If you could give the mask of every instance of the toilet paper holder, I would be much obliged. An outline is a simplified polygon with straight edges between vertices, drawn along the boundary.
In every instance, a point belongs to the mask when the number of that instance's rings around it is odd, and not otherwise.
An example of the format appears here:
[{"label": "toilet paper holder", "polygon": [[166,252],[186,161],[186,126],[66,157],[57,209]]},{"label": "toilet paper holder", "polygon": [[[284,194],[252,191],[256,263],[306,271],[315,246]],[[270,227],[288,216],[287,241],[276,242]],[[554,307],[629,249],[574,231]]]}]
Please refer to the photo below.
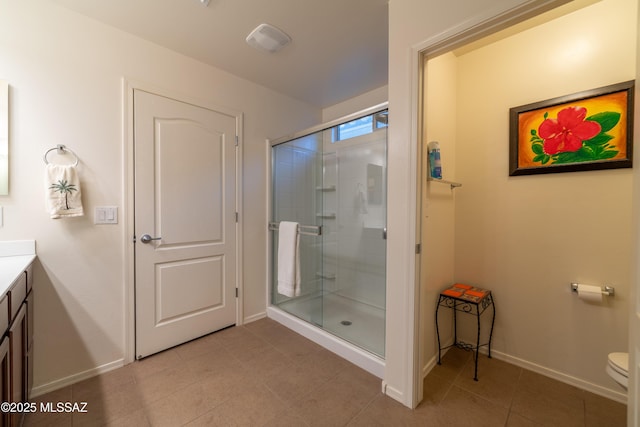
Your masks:
[{"label": "toilet paper holder", "polygon": [[[608,296],[614,296],[615,294],[615,288],[611,286],[606,285],[600,289],[603,295]],[[578,283],[571,283],[571,291],[577,293],[578,291]]]}]

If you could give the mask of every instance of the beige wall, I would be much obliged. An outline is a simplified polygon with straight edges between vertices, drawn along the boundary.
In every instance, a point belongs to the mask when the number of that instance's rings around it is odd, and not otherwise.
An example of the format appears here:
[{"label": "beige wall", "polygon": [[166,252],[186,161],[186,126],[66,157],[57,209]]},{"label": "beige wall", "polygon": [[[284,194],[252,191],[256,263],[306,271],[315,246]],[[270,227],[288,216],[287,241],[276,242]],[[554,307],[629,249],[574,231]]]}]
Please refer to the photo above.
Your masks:
[{"label": "beige wall", "polygon": [[[451,65],[452,54],[430,61],[427,69],[430,80],[437,73],[448,73],[441,87],[448,87],[457,67],[457,99],[449,103],[446,97],[428,93],[427,112],[452,105],[457,109],[457,133],[448,141],[455,144],[455,179],[463,183],[463,187],[455,191],[455,280],[492,289],[498,310],[493,346],[497,356],[599,393],[622,399],[617,386],[604,372],[608,352],[627,351],[628,310],[631,274],[631,201],[632,169],[508,177],[508,108],[597,87],[634,79],[636,56],[636,0],[605,0],[588,7],[461,56]],[[616,286],[616,295],[599,305],[585,303],[570,292],[570,282]],[[432,269],[427,268],[427,294],[444,281],[436,275],[447,271],[440,260]],[[426,218],[427,230],[434,221],[440,221],[439,233],[452,225],[453,217]],[[425,311],[427,330],[435,299],[429,295]],[[426,364],[434,348],[428,334],[425,343]],[[476,340],[472,322],[467,329],[469,340]],[[442,203],[432,195],[427,195],[434,207]],[[443,142],[443,161],[449,161],[447,147]],[[431,133],[435,123],[444,123],[429,120],[426,129]]]},{"label": "beige wall", "polygon": [[[451,52],[435,58],[425,63],[425,100],[423,134],[421,141],[422,155],[420,224],[421,230],[422,254],[420,258],[420,289],[421,305],[420,309],[421,351],[421,363],[425,372],[429,370],[437,360],[432,357],[437,354],[437,345],[433,315],[439,292],[454,282],[455,236],[455,202],[457,193],[463,189],[452,189],[450,185],[427,180],[429,173],[428,160],[428,142],[437,141],[440,147],[443,179],[456,182],[456,178],[457,104],[457,59]],[[443,345],[449,345],[452,339],[450,315],[441,314],[440,331]]]},{"label": "beige wall", "polygon": [[[632,221],[633,225],[632,236],[633,248],[630,258],[633,267],[629,298],[631,308],[629,312],[629,376],[628,401],[633,403],[628,404],[627,419],[628,425],[632,426],[640,424],[640,379],[640,292],[638,285],[640,281],[640,193],[640,169],[636,165],[633,169]],[[638,85],[636,91],[634,115],[634,123],[640,123],[640,99]],[[640,68],[640,55],[636,54],[636,76]],[[636,52],[640,44],[640,30],[636,35]],[[636,152],[639,132],[635,132]],[[640,7],[637,16],[640,23]]]},{"label": "beige wall", "polygon": [[345,116],[388,101],[388,86],[384,86],[377,89],[367,92],[363,94],[327,108],[323,109],[323,122],[327,122],[341,118]]},{"label": "beige wall", "polygon": [[[125,356],[126,317],[125,297],[126,287],[125,249],[132,236],[125,236],[125,174],[123,126],[123,77],[184,96],[244,113],[244,216],[244,317],[264,314],[266,302],[265,282],[266,272],[266,257],[266,203],[263,183],[266,175],[265,138],[275,138],[321,122],[321,111],[221,71],[76,14],[47,1],[20,2],[0,0],[0,76],[10,83],[10,196],[0,198],[5,214],[0,240],[36,239],[39,264],[36,273],[35,387],[40,390],[120,364]],[[85,216],[77,219],[50,220],[45,213],[43,196],[43,153],[57,144],[65,144],[79,156]],[[93,225],[93,209],[101,205],[118,205],[120,223],[116,225]]]}]

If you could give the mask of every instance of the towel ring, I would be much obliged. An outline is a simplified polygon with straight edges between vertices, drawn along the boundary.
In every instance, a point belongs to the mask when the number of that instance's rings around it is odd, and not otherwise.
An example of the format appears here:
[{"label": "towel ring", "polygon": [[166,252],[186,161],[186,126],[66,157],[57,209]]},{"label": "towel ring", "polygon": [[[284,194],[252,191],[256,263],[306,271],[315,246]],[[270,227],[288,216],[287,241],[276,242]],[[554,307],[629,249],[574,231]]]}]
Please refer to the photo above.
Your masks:
[{"label": "towel ring", "polygon": [[78,165],[79,160],[77,155],[71,150],[69,149],[64,145],[59,144],[59,145],[46,151],[43,157],[45,164],[49,164],[49,162],[47,158],[47,155],[52,151],[57,150],[57,154],[62,155],[66,154],[67,152],[71,154],[75,159],[75,163],[72,163],[74,167]]}]

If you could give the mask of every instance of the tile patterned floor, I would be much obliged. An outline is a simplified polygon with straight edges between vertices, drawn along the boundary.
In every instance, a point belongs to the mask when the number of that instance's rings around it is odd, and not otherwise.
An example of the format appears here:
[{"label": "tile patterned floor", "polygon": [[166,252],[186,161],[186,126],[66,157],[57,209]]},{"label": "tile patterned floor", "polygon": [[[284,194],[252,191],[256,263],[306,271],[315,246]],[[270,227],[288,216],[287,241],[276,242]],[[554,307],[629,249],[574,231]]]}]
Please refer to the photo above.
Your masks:
[{"label": "tile patterned floor", "polygon": [[452,348],[425,380],[425,400],[413,411],[381,394],[380,380],[271,320],[263,319],[245,326],[230,328],[101,375],[39,397],[35,402],[87,402],[87,413],[30,414],[25,420],[25,426],[261,426],[270,427],[347,426],[351,427],[392,426],[514,427],[555,426],[607,427],[625,426],[626,406],[494,359],[480,358],[480,382],[473,382],[471,353]]}]

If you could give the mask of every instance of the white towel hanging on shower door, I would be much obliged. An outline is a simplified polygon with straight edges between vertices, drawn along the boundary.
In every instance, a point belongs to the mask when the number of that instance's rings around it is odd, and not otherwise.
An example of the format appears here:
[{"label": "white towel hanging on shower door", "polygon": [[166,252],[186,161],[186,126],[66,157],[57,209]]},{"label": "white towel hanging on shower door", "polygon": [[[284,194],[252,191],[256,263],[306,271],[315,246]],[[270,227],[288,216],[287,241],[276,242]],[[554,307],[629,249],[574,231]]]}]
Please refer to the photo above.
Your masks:
[{"label": "white towel hanging on shower door", "polygon": [[298,222],[281,221],[279,225],[278,244],[278,293],[288,297],[300,296],[301,282],[299,252]]}]

